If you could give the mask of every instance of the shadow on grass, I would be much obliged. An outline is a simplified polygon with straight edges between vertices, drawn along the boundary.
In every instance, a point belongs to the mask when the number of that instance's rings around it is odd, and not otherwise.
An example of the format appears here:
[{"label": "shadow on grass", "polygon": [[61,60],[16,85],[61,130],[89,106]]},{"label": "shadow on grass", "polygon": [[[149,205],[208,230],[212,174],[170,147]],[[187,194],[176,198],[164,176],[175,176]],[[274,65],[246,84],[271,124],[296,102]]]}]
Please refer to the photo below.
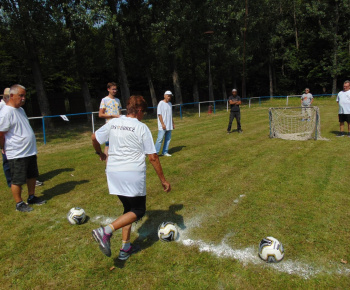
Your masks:
[{"label": "shadow on grass", "polygon": [[182,149],[186,147],[187,146],[177,146],[175,147],[174,147],[170,149],[169,150],[169,154],[173,154],[178,152],[182,150]]},{"label": "shadow on grass", "polygon": [[56,196],[68,193],[72,191],[78,185],[83,184],[89,182],[89,180],[83,180],[79,181],[71,181],[59,184],[53,187],[42,192],[43,196],[44,196],[45,200],[49,200]]},{"label": "shadow on grass", "polygon": [[[158,235],[158,227],[162,222],[171,221],[177,224],[178,227],[183,230],[185,229],[184,221],[182,216],[176,213],[183,208],[183,204],[176,204],[169,206],[169,210],[153,210],[147,211],[145,216],[147,219],[141,226],[138,230],[139,237],[132,243],[139,245],[141,249],[140,251],[144,250],[152,245],[159,240]],[[114,266],[119,268],[123,268],[126,261],[122,261],[115,257],[114,262]]]},{"label": "shadow on grass", "polygon": [[44,173],[45,174],[40,174],[40,177],[38,179],[41,181],[47,181],[58,175],[63,172],[71,172],[75,170],[72,168],[59,168],[61,169],[57,169]]}]

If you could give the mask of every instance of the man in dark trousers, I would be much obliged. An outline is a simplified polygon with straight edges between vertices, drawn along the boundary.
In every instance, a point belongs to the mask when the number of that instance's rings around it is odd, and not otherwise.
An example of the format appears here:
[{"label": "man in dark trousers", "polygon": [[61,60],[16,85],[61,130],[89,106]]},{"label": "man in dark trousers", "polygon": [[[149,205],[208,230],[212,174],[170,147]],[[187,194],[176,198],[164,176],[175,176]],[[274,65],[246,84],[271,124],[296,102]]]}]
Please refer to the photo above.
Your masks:
[{"label": "man in dark trousers", "polygon": [[231,133],[231,128],[233,120],[236,118],[237,126],[237,131],[240,133],[242,133],[240,118],[240,109],[239,105],[241,104],[241,99],[237,94],[237,90],[235,89],[232,90],[232,94],[229,98],[228,101],[230,105],[231,109],[230,112],[229,125],[228,123],[227,133]]}]

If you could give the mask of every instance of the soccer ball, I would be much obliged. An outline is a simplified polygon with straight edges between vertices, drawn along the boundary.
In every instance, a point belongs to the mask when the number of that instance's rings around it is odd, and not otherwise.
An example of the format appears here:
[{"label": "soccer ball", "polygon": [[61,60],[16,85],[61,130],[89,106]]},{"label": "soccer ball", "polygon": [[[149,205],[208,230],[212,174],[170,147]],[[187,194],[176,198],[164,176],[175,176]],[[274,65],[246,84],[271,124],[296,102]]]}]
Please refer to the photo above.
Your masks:
[{"label": "soccer ball", "polygon": [[259,250],[258,254],[261,259],[269,263],[276,263],[281,261],[284,257],[284,249],[282,243],[281,243],[276,239],[272,237],[267,237],[263,239],[262,239],[259,245]]},{"label": "soccer ball", "polygon": [[168,242],[176,240],[178,236],[178,230],[175,223],[171,222],[164,222],[158,226],[158,236],[160,240],[164,242]]},{"label": "soccer ball", "polygon": [[67,220],[68,218],[69,223],[74,225],[76,224],[78,225],[84,223],[84,222],[86,219],[86,215],[84,209],[83,209],[79,207],[75,207],[71,208],[67,215]]}]

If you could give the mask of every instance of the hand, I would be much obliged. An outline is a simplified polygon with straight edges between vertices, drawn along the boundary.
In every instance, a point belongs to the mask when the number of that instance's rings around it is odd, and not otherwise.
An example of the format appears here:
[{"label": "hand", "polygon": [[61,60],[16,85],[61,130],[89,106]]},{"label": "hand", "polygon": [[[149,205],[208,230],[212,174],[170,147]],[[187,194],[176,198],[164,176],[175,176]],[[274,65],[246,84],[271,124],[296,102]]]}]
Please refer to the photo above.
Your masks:
[{"label": "hand", "polygon": [[164,130],[166,130],[166,125],[164,123],[162,126],[163,131]]},{"label": "hand", "polygon": [[163,188],[165,192],[170,192],[171,190],[171,186],[167,181],[163,181],[162,184]]},{"label": "hand", "polygon": [[100,156],[100,160],[102,161],[106,160],[107,157],[106,154],[102,153],[98,156]]}]

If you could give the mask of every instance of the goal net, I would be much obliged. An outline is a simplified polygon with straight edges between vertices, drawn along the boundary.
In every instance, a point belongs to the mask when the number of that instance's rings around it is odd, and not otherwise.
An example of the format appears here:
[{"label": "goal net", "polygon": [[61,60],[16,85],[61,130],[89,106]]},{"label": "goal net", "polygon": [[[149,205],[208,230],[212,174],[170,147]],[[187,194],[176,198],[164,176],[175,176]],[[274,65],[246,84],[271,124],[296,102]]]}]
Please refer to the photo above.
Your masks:
[{"label": "goal net", "polygon": [[311,107],[291,107],[273,108],[269,108],[270,132],[270,138],[279,138],[289,140],[307,140],[311,139],[318,140],[328,140],[321,137],[320,118],[319,108],[314,106]]}]

